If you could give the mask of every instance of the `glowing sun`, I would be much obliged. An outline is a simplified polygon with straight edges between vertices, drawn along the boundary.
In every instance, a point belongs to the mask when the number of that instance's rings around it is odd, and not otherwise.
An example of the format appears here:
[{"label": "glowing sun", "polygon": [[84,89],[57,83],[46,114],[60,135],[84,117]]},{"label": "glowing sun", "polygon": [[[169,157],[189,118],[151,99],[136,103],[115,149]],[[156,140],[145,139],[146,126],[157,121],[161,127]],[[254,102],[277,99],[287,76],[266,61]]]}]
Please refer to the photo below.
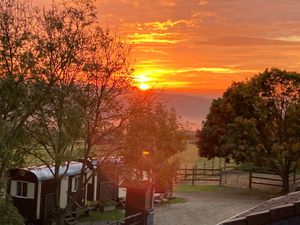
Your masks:
[{"label": "glowing sun", "polygon": [[143,74],[136,76],[135,79],[137,83],[137,87],[142,90],[147,90],[151,88],[151,85],[148,83],[150,79]]},{"label": "glowing sun", "polygon": [[139,89],[143,90],[147,90],[151,88],[151,86],[150,85],[145,83],[142,83],[138,85]]}]

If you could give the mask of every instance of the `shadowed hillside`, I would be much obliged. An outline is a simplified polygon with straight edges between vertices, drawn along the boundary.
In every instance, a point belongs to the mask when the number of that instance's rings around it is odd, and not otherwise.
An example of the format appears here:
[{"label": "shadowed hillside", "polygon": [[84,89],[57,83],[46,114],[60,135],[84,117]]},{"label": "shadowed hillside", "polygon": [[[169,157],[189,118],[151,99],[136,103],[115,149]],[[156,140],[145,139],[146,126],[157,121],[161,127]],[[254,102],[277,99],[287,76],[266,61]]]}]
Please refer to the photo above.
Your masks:
[{"label": "shadowed hillside", "polygon": [[159,98],[169,106],[175,108],[178,115],[182,117],[185,120],[191,121],[193,129],[198,129],[201,124],[202,120],[204,120],[209,110],[210,105],[212,101],[212,98],[204,97],[200,97],[185,95],[169,93],[162,93],[158,94]]}]

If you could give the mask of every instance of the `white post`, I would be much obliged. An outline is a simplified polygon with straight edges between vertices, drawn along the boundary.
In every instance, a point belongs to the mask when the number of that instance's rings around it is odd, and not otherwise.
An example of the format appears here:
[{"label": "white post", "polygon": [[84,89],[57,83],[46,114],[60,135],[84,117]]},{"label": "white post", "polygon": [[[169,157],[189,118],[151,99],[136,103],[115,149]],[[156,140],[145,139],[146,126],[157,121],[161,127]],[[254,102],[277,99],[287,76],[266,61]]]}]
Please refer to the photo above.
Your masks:
[{"label": "white post", "polygon": [[97,199],[97,176],[94,176],[94,191],[93,200],[96,201]]},{"label": "white post", "polygon": [[40,219],[40,215],[41,199],[41,181],[38,181],[37,190],[37,203],[36,214],[36,218],[39,219]]}]

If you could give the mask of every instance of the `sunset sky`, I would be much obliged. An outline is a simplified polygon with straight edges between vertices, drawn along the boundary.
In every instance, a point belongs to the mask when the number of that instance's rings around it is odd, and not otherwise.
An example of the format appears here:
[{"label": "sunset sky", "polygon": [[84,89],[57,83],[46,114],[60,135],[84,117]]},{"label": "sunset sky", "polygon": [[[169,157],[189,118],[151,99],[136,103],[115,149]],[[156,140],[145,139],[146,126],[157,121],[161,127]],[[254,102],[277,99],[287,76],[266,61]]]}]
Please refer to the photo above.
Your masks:
[{"label": "sunset sky", "polygon": [[253,74],[274,66],[290,70],[300,70],[300,1],[294,0],[159,0],[98,0],[96,2],[101,23],[106,23],[113,27],[116,26],[118,33],[134,43],[133,56],[135,60],[136,76],[145,83],[159,88],[192,94],[218,95],[234,81],[243,80]]},{"label": "sunset sky", "polygon": [[243,80],[250,76],[267,68],[278,67],[289,70],[300,70],[300,0],[294,0],[150,0],[97,0],[96,4],[100,23],[114,29],[129,42],[133,44],[133,56],[135,63],[135,78],[142,83],[144,88],[151,87],[195,95],[218,96],[234,81]]}]

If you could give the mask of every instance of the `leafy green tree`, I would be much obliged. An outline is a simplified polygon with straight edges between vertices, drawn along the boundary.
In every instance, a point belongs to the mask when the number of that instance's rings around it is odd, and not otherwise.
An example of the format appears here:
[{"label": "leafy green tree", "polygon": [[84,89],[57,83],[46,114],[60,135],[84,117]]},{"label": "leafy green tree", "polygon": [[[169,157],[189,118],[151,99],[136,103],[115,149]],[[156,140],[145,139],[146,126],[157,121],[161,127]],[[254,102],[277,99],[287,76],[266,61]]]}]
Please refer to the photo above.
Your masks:
[{"label": "leafy green tree", "polygon": [[176,154],[184,150],[186,146],[186,134],[184,125],[178,118],[174,109],[168,109],[164,104],[153,101],[149,100],[143,102],[139,101],[132,104],[132,111],[135,111],[134,116],[129,119],[129,123],[125,133],[124,146],[125,150],[121,153],[124,157],[125,163],[129,172],[128,182],[133,182],[129,180],[136,177],[134,182],[142,180],[146,172],[148,176],[156,178],[163,185],[167,185],[172,177],[174,170],[176,167],[176,161],[172,160],[172,157]]},{"label": "leafy green tree", "polygon": [[[60,190],[61,182],[68,169],[70,161],[80,158],[75,147],[79,139],[82,126],[83,111],[77,100],[81,92],[78,84],[81,80],[83,75],[83,67],[87,59],[86,55],[89,53],[89,40],[92,35],[91,28],[95,22],[95,9],[92,1],[88,0],[77,1],[75,0],[68,3],[60,4],[53,3],[50,8],[42,10],[36,14],[36,25],[40,32],[36,34],[37,43],[36,50],[38,57],[37,67],[39,73],[43,74],[43,78],[39,83],[36,89],[36,93],[43,94],[47,89],[47,97],[43,104],[37,108],[26,125],[27,132],[31,139],[30,145],[23,147],[23,151],[34,156],[47,165],[49,170],[53,175],[56,189],[54,193],[55,219],[58,225],[64,224],[64,220],[67,207],[61,207],[60,202]],[[66,166],[66,171],[62,175],[60,172],[62,164]]]},{"label": "leafy green tree", "polygon": [[[46,164],[52,173],[56,183],[55,202],[56,224],[63,224],[65,213],[69,207],[61,208],[59,204],[59,189],[63,174],[58,173],[60,166],[69,164],[70,160],[81,158],[86,159],[91,156],[91,149],[109,137],[118,135],[128,116],[128,100],[125,100],[132,90],[131,81],[131,63],[129,59],[130,47],[122,40],[107,29],[103,29],[96,24],[96,14],[94,5],[92,0],[75,0],[58,4],[53,3],[48,9],[32,10],[31,4],[26,4],[25,0],[5,0],[0,2],[0,68],[0,164],[0,189],[6,182],[6,171],[14,165],[20,165],[24,158],[22,154],[30,154]],[[83,141],[82,149],[78,149],[78,141]],[[87,167],[85,160],[82,169],[83,175]],[[83,183],[81,178],[81,186],[86,187]]]},{"label": "leafy green tree", "polygon": [[41,75],[37,73],[36,66],[35,41],[32,24],[33,16],[28,4],[26,1],[12,0],[4,0],[0,2],[0,188],[5,189],[6,183],[6,173],[8,169],[15,165],[19,165],[23,159],[23,155],[17,151],[17,147],[23,144],[26,139],[24,136],[24,125],[38,106],[42,104],[45,97],[45,93],[40,93],[37,95],[33,88],[38,82]]},{"label": "leafy green tree", "polygon": [[289,175],[291,171],[295,169],[295,162],[299,158],[300,152],[300,75],[294,72],[290,72],[273,68],[257,75],[245,82],[235,83],[224,93],[222,98],[214,100],[201,130],[197,131],[199,154],[210,158],[215,157],[232,157],[237,163],[242,162],[251,162],[256,165],[266,167],[281,176],[283,180],[282,187],[284,192],[289,192]]}]

